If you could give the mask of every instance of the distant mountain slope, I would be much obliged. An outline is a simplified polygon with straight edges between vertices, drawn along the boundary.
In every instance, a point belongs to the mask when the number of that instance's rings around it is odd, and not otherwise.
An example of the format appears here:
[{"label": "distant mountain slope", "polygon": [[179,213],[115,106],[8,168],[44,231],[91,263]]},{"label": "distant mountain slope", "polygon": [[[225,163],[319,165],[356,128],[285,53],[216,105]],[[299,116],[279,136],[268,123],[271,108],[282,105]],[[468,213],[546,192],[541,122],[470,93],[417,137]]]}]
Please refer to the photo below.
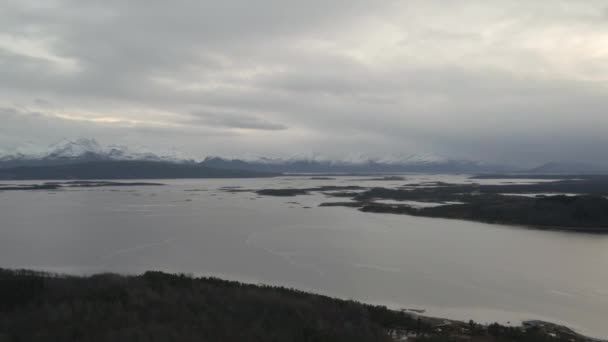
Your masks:
[{"label": "distant mountain slope", "polygon": [[411,158],[407,160],[381,161],[369,159],[355,162],[347,161],[325,160],[295,159],[277,160],[257,160],[247,161],[239,159],[227,159],[219,157],[208,157],[201,164],[205,166],[221,169],[238,169],[256,171],[290,173],[341,173],[408,172],[431,173],[473,173],[506,172],[512,170],[504,166],[491,165],[465,160],[428,160]]},{"label": "distant mountain slope", "polygon": [[536,174],[571,174],[569,175],[578,174],[608,174],[608,166],[604,166],[600,165],[583,163],[555,162],[551,162],[542,165],[538,167],[525,171],[525,173]]},{"label": "distant mountain slope", "polygon": [[196,164],[182,164],[165,162],[143,161],[99,161],[71,164],[39,166],[25,166],[0,169],[0,179],[9,180],[34,180],[38,179],[47,180],[82,179],[164,179],[187,178],[239,178],[272,177],[280,174],[275,173],[240,170],[216,169]]},{"label": "distant mountain slope", "polygon": [[[416,154],[389,155],[380,158],[357,154],[336,160],[317,155],[299,155],[289,158],[269,158],[263,157],[252,159],[209,157],[200,162],[201,166],[219,169],[282,173],[388,173],[407,172],[430,173],[485,173],[508,172],[513,169],[499,165],[492,165],[474,161],[446,159],[432,155]],[[184,157],[175,152],[165,153],[154,153],[117,145],[102,146],[95,139],[79,138],[75,140],[64,140],[42,149],[30,146],[0,156],[0,169],[24,166],[49,166],[81,163],[86,162],[117,161],[152,161],[196,165],[196,161]]]}]

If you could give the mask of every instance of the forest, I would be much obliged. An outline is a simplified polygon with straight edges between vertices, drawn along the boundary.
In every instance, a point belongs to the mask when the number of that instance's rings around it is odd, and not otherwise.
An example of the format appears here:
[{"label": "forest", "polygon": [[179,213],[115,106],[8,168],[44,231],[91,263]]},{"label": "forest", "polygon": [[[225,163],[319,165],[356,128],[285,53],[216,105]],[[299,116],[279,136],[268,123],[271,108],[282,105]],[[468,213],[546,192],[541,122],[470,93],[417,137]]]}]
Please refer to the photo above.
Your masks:
[{"label": "forest", "polygon": [[316,341],[390,341],[405,336],[417,341],[589,341],[584,337],[576,334],[566,328],[555,325],[510,327],[494,324],[487,326],[469,322],[448,321],[351,301],[332,298],[287,288],[247,284],[213,278],[199,278],[182,274],[170,274],[154,271],[135,276],[104,274],[88,276],[64,276],[26,270],[0,270],[0,342],[45,341],[79,342],[124,341],[136,342],[141,341]]}]

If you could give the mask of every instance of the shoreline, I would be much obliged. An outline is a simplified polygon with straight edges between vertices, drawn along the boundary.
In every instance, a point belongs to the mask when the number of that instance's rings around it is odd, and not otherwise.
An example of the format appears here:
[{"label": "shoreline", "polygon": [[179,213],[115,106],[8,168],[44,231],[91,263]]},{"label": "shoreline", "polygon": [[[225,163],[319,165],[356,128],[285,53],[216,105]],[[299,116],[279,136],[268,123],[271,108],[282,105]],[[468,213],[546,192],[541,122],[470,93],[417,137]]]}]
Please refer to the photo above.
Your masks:
[{"label": "shoreline", "polygon": [[[506,321],[502,319],[471,319],[467,322],[467,318],[459,318],[455,316],[466,316],[467,309],[457,309],[453,311],[448,308],[430,307],[422,305],[403,305],[395,303],[377,302],[353,299],[334,294],[330,294],[314,289],[307,289],[296,288],[288,285],[270,284],[253,279],[245,280],[241,277],[224,274],[210,273],[187,274],[158,271],[134,272],[106,272],[102,271],[78,272],[68,272],[49,269],[31,267],[27,269],[21,268],[10,268],[0,267],[0,272],[25,272],[38,274],[51,279],[87,279],[103,277],[117,277],[126,279],[143,277],[150,272],[162,274],[171,277],[177,276],[195,280],[207,281],[211,280],[239,284],[260,289],[273,289],[291,291],[308,296],[328,298],[332,300],[350,302],[369,307],[380,307],[396,313],[402,313],[429,325],[434,328],[443,327],[460,331],[468,328],[472,321],[478,328],[487,330],[493,325],[524,331],[530,327],[541,328],[549,335],[572,335],[575,341],[608,342],[608,338],[599,337],[589,332],[585,332],[580,327],[572,328],[565,322],[555,323],[546,318],[513,319]],[[454,316],[450,314],[441,315],[436,312],[447,309],[453,312]]]}]

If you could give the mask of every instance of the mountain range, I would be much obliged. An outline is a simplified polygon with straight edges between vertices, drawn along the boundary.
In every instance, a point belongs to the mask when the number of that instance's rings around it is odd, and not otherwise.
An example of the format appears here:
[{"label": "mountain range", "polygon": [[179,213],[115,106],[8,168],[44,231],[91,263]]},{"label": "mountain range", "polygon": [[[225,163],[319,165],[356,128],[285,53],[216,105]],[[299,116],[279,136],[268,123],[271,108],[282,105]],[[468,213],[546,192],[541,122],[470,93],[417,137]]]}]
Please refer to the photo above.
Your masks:
[{"label": "mountain range", "polygon": [[506,168],[504,167],[463,160],[430,160],[418,159],[387,161],[368,159],[356,161],[304,159],[279,159],[267,160],[263,159],[255,160],[229,159],[218,157],[208,157],[201,163],[209,167],[221,169],[236,169],[269,172],[294,173],[396,173],[401,172],[424,173],[472,173],[505,172]]},{"label": "mountain range", "polygon": [[[340,160],[322,157],[318,155],[287,158],[229,158],[214,156],[199,160],[185,158],[176,152],[164,153],[155,153],[140,149],[135,149],[120,145],[102,145],[94,139],[80,138],[74,140],[63,140],[46,148],[19,149],[11,153],[0,154],[0,168],[5,178],[40,177],[47,173],[47,178],[83,178],[94,175],[101,178],[152,178],[218,177],[223,173],[228,176],[255,177],[273,175],[284,173],[399,173],[403,172],[422,173],[458,173],[481,174],[493,173],[556,174],[608,173],[608,168],[589,164],[551,162],[532,169],[518,168],[505,165],[489,164],[477,161],[449,159],[426,155],[415,154],[377,158],[360,155]],[[75,166],[77,164],[84,164],[106,170],[106,173],[93,173],[86,171],[87,167]],[[149,172],[135,170],[143,167],[148,168]],[[123,171],[110,172],[112,168]]]},{"label": "mountain range", "polygon": [[0,155],[0,168],[6,168],[28,166],[49,166],[90,162],[135,161],[162,162],[180,164],[194,164],[215,169],[278,173],[363,173],[388,172],[466,173],[505,172],[507,167],[466,160],[451,160],[425,155],[417,155],[389,156],[381,158],[375,158],[359,155],[342,160],[337,160],[316,156],[298,156],[290,158],[238,158],[208,157],[199,161],[182,157],[177,152],[160,154],[141,150],[135,150],[126,146],[116,145],[103,146],[94,139],[84,138],[79,138],[75,140],[63,140],[44,149],[33,148]]},{"label": "mountain range", "polygon": [[147,161],[180,163],[189,161],[175,152],[159,154],[142,150],[137,150],[121,145],[102,145],[94,139],[84,138],[80,138],[73,140],[64,139],[45,148],[41,148],[33,146],[18,149],[10,153],[0,154],[0,168],[23,166],[38,166],[55,165],[87,162],[110,161]]},{"label": "mountain range", "polygon": [[530,173],[535,174],[569,174],[573,175],[580,174],[604,174],[608,173],[608,166],[604,165],[589,163],[560,162],[550,162],[542,165],[529,170]]}]

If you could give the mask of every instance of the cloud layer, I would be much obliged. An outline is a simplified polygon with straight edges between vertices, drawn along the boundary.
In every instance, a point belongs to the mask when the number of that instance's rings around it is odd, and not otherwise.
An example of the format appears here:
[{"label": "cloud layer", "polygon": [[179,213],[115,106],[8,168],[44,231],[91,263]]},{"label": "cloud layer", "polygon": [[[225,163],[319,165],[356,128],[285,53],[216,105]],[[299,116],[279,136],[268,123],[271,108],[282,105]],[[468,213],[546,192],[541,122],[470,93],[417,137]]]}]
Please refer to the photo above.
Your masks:
[{"label": "cloud layer", "polygon": [[605,1],[404,1],[338,0],[329,2],[271,0],[249,1],[91,1],[59,0],[45,1],[3,0],[0,9],[0,146],[8,149],[27,142],[46,143],[65,137],[90,136],[106,141],[160,147],[174,147],[192,155],[221,154],[287,155],[312,151],[338,157],[359,152],[380,155],[392,153],[429,153],[448,157],[519,163],[535,163],[550,160],[595,161],[607,158],[608,96],[608,12]]}]

